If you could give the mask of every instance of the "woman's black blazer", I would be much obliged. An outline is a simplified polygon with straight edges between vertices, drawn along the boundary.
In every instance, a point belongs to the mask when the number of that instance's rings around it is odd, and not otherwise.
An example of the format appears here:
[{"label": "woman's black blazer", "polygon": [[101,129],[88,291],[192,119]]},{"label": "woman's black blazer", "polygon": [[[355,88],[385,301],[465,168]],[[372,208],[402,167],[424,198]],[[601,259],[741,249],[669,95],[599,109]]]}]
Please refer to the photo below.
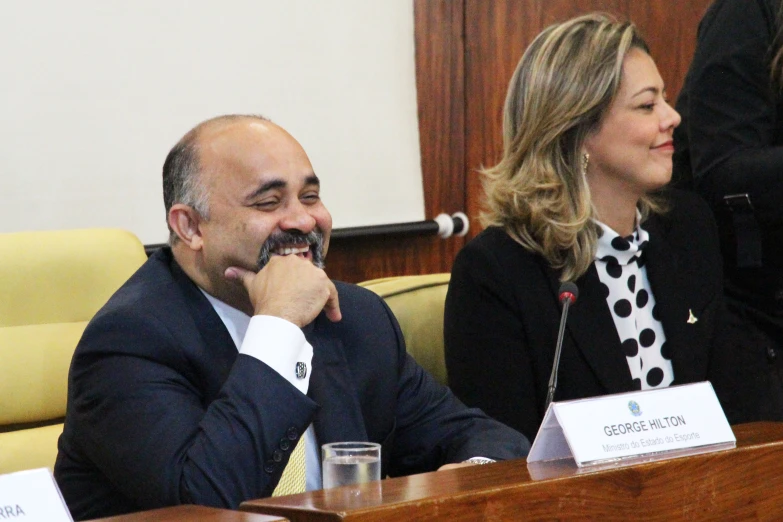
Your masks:
[{"label": "woman's black blazer", "polygon": [[[446,302],[444,330],[448,380],[453,390],[467,405],[481,407],[485,412],[534,439],[542,419],[561,312],[557,297],[560,274],[540,256],[525,249],[500,228],[490,227],[478,235],[459,254],[454,265]],[[651,235],[645,252],[647,273],[672,357],[676,385],[712,379],[710,364],[717,361],[718,329],[723,312],[721,260],[715,226],[709,207],[695,194],[672,190],[666,191],[669,212],[649,217],[642,225]],[[578,279],[579,299],[570,309],[560,364],[556,401],[632,391],[634,387],[626,358],[595,268],[592,264],[588,272]],[[687,321],[692,313],[697,322]]]}]

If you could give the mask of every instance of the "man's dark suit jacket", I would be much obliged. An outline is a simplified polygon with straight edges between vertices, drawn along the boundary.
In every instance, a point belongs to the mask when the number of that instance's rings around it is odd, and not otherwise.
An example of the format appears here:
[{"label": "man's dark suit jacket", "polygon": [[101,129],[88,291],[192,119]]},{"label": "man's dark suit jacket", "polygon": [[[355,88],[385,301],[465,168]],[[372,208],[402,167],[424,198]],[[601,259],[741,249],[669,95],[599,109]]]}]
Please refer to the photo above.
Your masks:
[{"label": "man's dark suit jacket", "polygon": [[[449,386],[464,403],[482,410],[534,440],[545,412],[544,407],[560,319],[560,307],[557,299],[560,272],[551,268],[544,258],[525,249],[500,228],[485,229],[461,251],[455,262],[447,298],[444,329]],[[670,212],[651,217],[642,225],[651,236],[645,254],[647,273],[670,350],[676,385],[711,379],[722,402],[727,396],[719,385],[724,382],[721,371],[732,372],[730,350],[716,354],[719,339],[718,323],[723,311],[721,265],[715,226],[707,205],[697,195],[673,190],[669,195]],[[634,390],[632,377],[594,264],[578,281],[579,295],[577,303],[570,309],[561,357],[556,401],[588,397]],[[698,320],[693,324],[687,323],[690,311]]]},{"label": "man's dark suit jacket", "polygon": [[383,476],[431,471],[443,464],[480,456],[508,459],[525,456],[529,443],[519,434],[473,409],[468,409],[407,356],[401,332],[390,310],[378,296],[358,287],[337,282],[343,320],[333,324],[322,314],[303,331],[314,349],[312,376],[307,397],[259,359],[239,354],[229,334],[207,299],[175,262],[168,248],[158,252],[117,292],[89,324],[75,352],[70,371],[67,412],[54,475],[76,520],[183,503],[191,503],[236,508],[244,500],[271,495],[296,441],[312,421],[319,444],[340,441],[366,440],[382,443]]}]

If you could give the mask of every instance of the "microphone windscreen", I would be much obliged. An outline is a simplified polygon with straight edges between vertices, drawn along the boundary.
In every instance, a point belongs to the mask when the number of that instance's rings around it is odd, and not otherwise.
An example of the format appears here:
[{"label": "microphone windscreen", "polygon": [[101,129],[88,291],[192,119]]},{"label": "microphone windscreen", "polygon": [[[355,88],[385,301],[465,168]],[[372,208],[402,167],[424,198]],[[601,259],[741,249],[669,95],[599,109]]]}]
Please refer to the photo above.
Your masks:
[{"label": "microphone windscreen", "polygon": [[566,299],[570,300],[572,304],[577,300],[578,296],[578,287],[574,282],[568,281],[560,285],[558,293],[558,297],[561,302]]}]

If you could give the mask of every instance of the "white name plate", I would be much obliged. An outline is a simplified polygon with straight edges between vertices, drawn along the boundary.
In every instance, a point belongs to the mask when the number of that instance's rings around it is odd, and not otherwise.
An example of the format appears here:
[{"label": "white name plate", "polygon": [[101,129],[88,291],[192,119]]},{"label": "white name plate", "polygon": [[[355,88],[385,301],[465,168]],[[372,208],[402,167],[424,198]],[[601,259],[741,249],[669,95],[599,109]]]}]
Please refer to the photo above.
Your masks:
[{"label": "white name plate", "polygon": [[612,463],[648,457],[666,458],[733,448],[737,442],[710,383],[702,382],[654,390],[616,394],[577,400],[551,403],[527,459],[528,463],[561,459],[573,457],[578,467]]},{"label": "white name plate", "polygon": [[16,520],[28,522],[74,522],[69,512],[53,477],[48,469],[43,468],[18,472],[0,476],[0,520]]}]

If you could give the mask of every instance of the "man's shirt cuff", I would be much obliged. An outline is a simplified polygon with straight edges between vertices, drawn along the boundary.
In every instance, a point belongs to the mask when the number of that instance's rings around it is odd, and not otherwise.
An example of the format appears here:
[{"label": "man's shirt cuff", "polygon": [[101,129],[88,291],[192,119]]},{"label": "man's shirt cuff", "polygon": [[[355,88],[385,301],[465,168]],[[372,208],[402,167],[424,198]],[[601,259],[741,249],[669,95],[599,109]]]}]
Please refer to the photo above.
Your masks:
[{"label": "man's shirt cuff", "polygon": [[496,460],[484,457],[477,456],[468,459],[462,462],[482,465],[487,464],[494,463],[497,461]]},{"label": "man's shirt cuff", "polygon": [[269,366],[293,385],[305,395],[308,390],[312,367],[313,348],[307,341],[301,329],[287,320],[273,316],[258,315],[251,318],[250,322],[239,352],[256,358]]}]

